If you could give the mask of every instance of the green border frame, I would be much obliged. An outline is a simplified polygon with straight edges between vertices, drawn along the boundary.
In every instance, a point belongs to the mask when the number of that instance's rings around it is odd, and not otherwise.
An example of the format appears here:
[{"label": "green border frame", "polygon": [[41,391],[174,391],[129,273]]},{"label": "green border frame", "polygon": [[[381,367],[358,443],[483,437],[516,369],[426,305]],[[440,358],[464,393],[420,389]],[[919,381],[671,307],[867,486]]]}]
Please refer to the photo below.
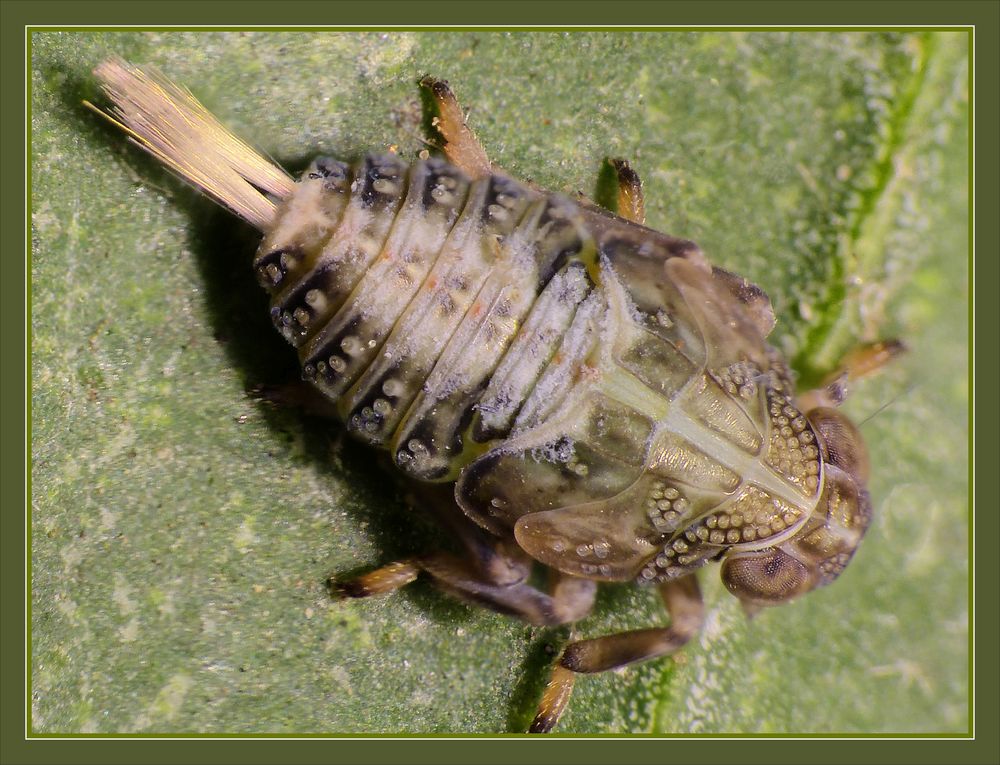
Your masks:
[{"label": "green border frame", "polygon": [[[631,762],[767,762],[994,763],[1000,761],[1000,741],[994,720],[998,717],[998,612],[994,586],[1000,579],[997,556],[985,547],[1000,537],[995,501],[980,502],[973,541],[983,554],[974,556],[976,589],[973,640],[986,649],[971,657],[976,677],[972,688],[974,739],[860,737],[825,741],[821,748],[806,737],[737,740],[612,738],[583,741],[563,738],[490,740],[453,737],[418,740],[208,740],[134,740],[25,738],[25,696],[25,548],[26,468],[26,296],[24,288],[30,214],[24,192],[26,114],[13,106],[26,103],[25,27],[105,28],[118,25],[159,26],[173,22],[183,29],[231,25],[237,14],[244,25],[268,26],[269,22],[378,28],[377,19],[393,18],[402,28],[447,28],[524,23],[529,30],[564,26],[568,2],[509,0],[501,6],[442,0],[426,2],[286,2],[179,0],[166,7],[108,0],[81,3],[52,0],[5,0],[0,7],[4,109],[2,139],[5,183],[0,188],[0,207],[5,231],[24,231],[26,239],[4,238],[0,310],[3,437],[0,441],[2,570],[4,627],[1,634],[3,675],[0,762],[223,762],[500,762],[591,763],[627,758]],[[971,239],[974,297],[970,305],[970,335],[996,336],[1000,317],[994,292],[1000,281],[998,219],[995,212],[1000,206],[997,136],[1000,32],[1000,5],[993,0],[971,0],[951,2],[872,0],[800,3],[791,0],[672,2],[596,2],[572,0],[574,24],[600,27],[613,20],[635,30],[655,24],[701,30],[722,18],[726,27],[860,29],[888,26],[898,30],[926,26],[974,31],[974,121],[970,126],[970,187],[975,203]],[[974,399],[969,416],[971,485],[977,499],[984,493],[974,482],[976,466],[984,476],[994,472],[999,457],[994,435],[1000,424],[997,399]],[[974,394],[978,380],[995,381],[1000,375],[997,348],[992,342],[974,357],[969,380]],[[989,137],[976,146],[972,140],[976,134]]]}]

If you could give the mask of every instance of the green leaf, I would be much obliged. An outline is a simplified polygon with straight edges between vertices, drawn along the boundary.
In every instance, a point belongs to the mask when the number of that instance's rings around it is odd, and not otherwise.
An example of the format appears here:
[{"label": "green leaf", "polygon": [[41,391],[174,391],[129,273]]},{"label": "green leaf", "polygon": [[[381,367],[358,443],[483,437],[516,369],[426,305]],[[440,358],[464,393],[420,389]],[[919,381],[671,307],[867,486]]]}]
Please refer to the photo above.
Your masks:
[{"label": "green leaf", "polygon": [[[389,598],[333,604],[323,588],[327,575],[365,569],[429,548],[437,533],[411,511],[369,453],[323,421],[269,407],[246,395],[249,387],[295,377],[295,357],[274,334],[249,268],[254,234],[179,183],[79,105],[96,93],[89,69],[111,53],[154,66],[188,86],[228,125],[293,170],[321,151],[348,159],[393,145],[408,159],[423,148],[417,79],[427,72],[450,80],[491,158],[515,175],[558,191],[592,193],[605,156],[626,156],[644,179],[649,225],[699,241],[714,262],[751,278],[770,293],[780,321],[772,340],[813,380],[831,370],[855,341],[900,336],[913,350],[884,374],[858,385],[847,405],[872,450],[875,522],[855,561],[835,585],[748,622],[711,569],[703,572],[709,623],[681,656],[580,680],[559,731],[566,733],[956,733],[968,728],[968,113],[966,33],[703,33],[60,33],[32,32],[31,495],[31,728],[37,732],[433,733],[522,731],[537,705],[551,656],[570,636],[455,603],[422,581]],[[654,592],[613,585],[573,632],[584,637],[664,623]]]}]

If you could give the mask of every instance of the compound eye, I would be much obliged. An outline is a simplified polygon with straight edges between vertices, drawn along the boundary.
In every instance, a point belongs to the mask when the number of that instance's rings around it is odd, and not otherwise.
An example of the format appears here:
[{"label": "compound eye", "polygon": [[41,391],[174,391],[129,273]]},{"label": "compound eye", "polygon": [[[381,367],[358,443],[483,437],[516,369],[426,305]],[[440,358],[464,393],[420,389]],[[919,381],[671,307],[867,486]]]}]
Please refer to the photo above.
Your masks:
[{"label": "compound eye", "polygon": [[853,423],[837,410],[831,408],[819,407],[808,412],[807,417],[815,430],[819,434],[824,450],[825,461],[837,466],[853,478],[859,486],[866,486],[869,476],[869,461],[867,451],[861,435]]},{"label": "compound eye", "polygon": [[744,601],[759,605],[775,605],[792,599],[810,590],[814,585],[814,575],[804,564],[776,547],[751,554],[738,554],[728,558],[723,564],[721,574],[724,583],[731,593]]},{"label": "compound eye", "polygon": [[805,561],[817,574],[817,586],[829,584],[843,571],[858,547],[871,521],[871,503],[867,491],[858,487],[854,479],[831,463],[826,466],[825,487],[815,515],[822,518],[822,524],[808,526],[786,543],[785,548],[792,550],[798,560]]}]

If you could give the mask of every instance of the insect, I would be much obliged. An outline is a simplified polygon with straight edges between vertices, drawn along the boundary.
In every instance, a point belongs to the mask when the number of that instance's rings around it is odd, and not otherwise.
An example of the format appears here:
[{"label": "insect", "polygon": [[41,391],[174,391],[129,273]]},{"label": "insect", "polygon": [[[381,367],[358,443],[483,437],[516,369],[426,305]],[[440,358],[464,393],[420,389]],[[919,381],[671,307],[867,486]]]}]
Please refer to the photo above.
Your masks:
[{"label": "insect", "polygon": [[[298,352],[303,379],[333,405],[350,433],[387,453],[398,471],[421,486],[420,499],[457,533],[465,554],[431,551],[334,585],[350,598],[387,594],[426,574],[453,595],[541,626],[572,623],[588,615],[599,581],[632,581],[659,588],[670,625],[574,641],[559,655],[530,731],[552,731],[569,700],[576,675],[600,672],[674,653],[699,631],[704,613],[695,573],[709,562],[720,562],[723,583],[750,610],[780,604],[833,581],[851,560],[871,520],[867,453],[857,428],[837,410],[849,381],[879,367],[901,350],[895,341],[862,348],[820,389],[798,393],[785,359],[765,341],[775,322],[769,298],[758,286],[709,263],[696,243],[645,228],[642,184],[626,161],[613,162],[618,182],[617,213],[519,182],[489,162],[446,82],[426,77],[446,158],[406,162],[395,154],[369,155],[352,164],[321,157],[296,181],[228,131],[186,91],[157,74],[111,59],[94,70],[114,106],[105,115],[168,168],[260,230],[264,238],[251,267],[270,297],[273,325]],[[551,583],[545,591],[528,582],[535,564],[548,567]]]}]

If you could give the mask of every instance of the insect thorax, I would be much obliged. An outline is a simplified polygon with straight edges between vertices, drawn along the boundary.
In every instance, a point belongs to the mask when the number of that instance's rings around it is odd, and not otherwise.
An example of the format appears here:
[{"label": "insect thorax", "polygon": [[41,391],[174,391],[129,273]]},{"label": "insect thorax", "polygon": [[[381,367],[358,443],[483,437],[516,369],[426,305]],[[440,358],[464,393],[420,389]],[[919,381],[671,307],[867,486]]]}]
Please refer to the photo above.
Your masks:
[{"label": "insect thorax", "polygon": [[531,555],[564,571],[596,578],[653,581],[679,576],[734,547],[753,549],[777,544],[807,523],[822,488],[821,462],[813,430],[793,405],[787,369],[763,341],[773,321],[765,295],[742,279],[709,267],[696,246],[495,174],[473,181],[445,162],[430,160],[408,165],[394,155],[367,157],[354,167],[326,159],[315,161],[281,209],[254,262],[258,278],[271,294],[273,323],[299,351],[304,377],[334,401],[351,433],[389,450],[400,470],[422,480],[459,480],[455,495],[471,518],[500,534],[513,534]]}]

